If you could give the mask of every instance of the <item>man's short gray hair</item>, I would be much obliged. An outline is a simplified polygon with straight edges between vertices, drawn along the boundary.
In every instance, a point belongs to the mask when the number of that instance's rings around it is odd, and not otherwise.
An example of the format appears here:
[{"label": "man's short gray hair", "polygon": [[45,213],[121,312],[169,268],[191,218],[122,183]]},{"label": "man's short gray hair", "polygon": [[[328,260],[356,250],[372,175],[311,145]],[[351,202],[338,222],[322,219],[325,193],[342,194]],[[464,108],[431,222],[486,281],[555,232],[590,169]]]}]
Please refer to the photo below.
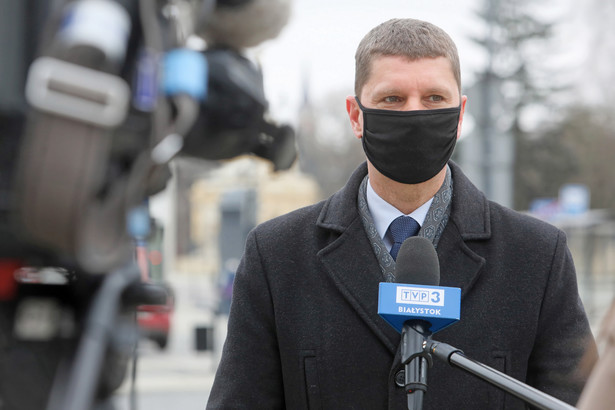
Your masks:
[{"label": "man's short gray hair", "polygon": [[375,27],[363,38],[358,47],[355,56],[355,95],[360,96],[363,87],[368,80],[371,72],[371,67],[374,59],[383,56],[401,56],[413,61],[418,59],[444,57],[449,60],[455,78],[460,91],[461,87],[460,62],[457,49],[454,42],[444,30],[428,22],[414,19],[391,19]]}]

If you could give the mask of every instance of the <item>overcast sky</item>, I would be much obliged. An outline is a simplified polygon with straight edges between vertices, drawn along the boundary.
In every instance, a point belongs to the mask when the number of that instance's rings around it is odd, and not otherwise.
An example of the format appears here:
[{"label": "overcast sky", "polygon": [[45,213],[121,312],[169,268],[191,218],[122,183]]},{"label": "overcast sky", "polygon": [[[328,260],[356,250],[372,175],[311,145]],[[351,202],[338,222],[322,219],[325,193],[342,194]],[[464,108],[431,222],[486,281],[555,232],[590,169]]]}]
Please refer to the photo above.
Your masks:
[{"label": "overcast sky", "polygon": [[[278,37],[261,45],[257,51],[264,70],[266,92],[271,104],[271,110],[275,117],[290,117],[302,98],[303,83],[307,81],[314,100],[331,90],[346,89],[351,93],[354,79],[354,55],[357,45],[365,34],[376,25],[393,17],[411,17],[429,21],[441,27],[448,32],[457,44],[462,58],[462,75],[467,76],[481,63],[482,55],[477,47],[468,40],[469,33],[481,30],[473,11],[484,0],[293,0],[293,12],[289,23]],[[463,59],[472,54],[474,58]]]},{"label": "overcast sky", "polygon": [[[430,21],[447,31],[456,43],[460,54],[462,74],[462,84],[465,88],[473,82],[473,74],[485,64],[486,57],[483,51],[470,40],[471,35],[480,36],[484,31],[484,26],[476,16],[476,11],[483,6],[485,0],[293,0],[293,12],[289,23],[278,37],[259,46],[254,51],[263,67],[266,92],[274,120],[293,121],[303,96],[303,84],[307,81],[313,101],[333,90],[347,90],[348,94],[352,93],[354,77],[354,52],[362,37],[374,26],[391,18],[408,17]],[[548,7],[548,16],[567,15],[569,0],[549,1],[550,5],[556,4],[560,8]]]}]

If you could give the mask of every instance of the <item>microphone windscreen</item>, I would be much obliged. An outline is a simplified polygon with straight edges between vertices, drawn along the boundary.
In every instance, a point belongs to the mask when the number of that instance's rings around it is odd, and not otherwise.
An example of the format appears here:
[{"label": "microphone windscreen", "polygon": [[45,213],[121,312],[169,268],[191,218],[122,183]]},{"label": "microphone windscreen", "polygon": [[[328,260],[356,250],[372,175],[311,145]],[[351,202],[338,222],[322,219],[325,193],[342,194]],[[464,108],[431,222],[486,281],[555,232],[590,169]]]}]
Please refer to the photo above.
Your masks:
[{"label": "microphone windscreen", "polygon": [[438,286],[440,282],[440,269],[438,257],[435,249],[431,241],[423,237],[414,236],[405,240],[401,246],[396,259],[395,274],[395,282],[400,283],[421,285]]},{"label": "microphone windscreen", "polygon": [[251,0],[239,2],[234,6],[232,1],[228,4],[219,2],[212,14],[206,21],[201,33],[207,42],[216,46],[226,46],[237,50],[255,46],[265,41],[276,37],[289,20],[291,9],[291,0]]}]

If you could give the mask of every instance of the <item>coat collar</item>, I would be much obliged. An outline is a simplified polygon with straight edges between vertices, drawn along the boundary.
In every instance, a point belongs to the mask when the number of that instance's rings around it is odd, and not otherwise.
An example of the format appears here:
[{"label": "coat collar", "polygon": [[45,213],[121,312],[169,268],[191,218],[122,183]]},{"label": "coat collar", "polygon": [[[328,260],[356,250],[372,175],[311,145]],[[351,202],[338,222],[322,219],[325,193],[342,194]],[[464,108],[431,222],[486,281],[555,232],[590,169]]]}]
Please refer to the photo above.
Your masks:
[{"label": "coat collar", "polygon": [[[399,345],[399,334],[378,315],[378,287],[382,279],[379,266],[363,227],[357,207],[357,198],[359,185],[367,173],[367,166],[364,162],[354,172],[345,186],[326,201],[317,221],[318,226],[335,234],[331,242],[318,252],[318,256],[338,289],[359,315],[386,346],[394,353]],[[487,240],[492,235],[489,220],[489,204],[485,197],[467,178],[456,164],[450,163],[454,184],[451,217],[438,246],[438,253],[441,269],[441,286],[458,287],[462,289],[462,299],[472,287],[485,263],[484,259],[469,248],[466,241]]]},{"label": "coat collar", "polygon": [[484,258],[473,251],[469,246],[471,242],[488,240],[491,236],[490,212],[489,203],[484,194],[475,187],[456,164],[451,161],[449,165],[451,169],[454,186],[450,219],[440,240],[437,251],[439,258],[441,274],[440,286],[444,286],[461,288],[461,295],[462,301],[472,288],[478,278],[486,262]]},{"label": "coat collar", "polygon": [[490,217],[489,204],[483,193],[477,189],[454,162],[450,161],[449,166],[451,170],[454,185],[451,217],[455,223],[458,229],[460,234],[464,240],[472,240],[489,239],[491,235]]},{"label": "coat collar", "polygon": [[358,192],[360,185],[367,173],[367,165],[365,161],[355,170],[345,186],[326,201],[317,221],[317,226],[340,233],[343,233],[354,220],[359,217],[357,202]]},{"label": "coat collar", "polygon": [[[489,220],[489,207],[488,202],[483,193],[476,188],[454,162],[450,160],[449,165],[451,169],[454,185],[451,217],[454,221],[463,240],[488,239],[491,235]],[[326,201],[317,222],[320,227],[342,233],[358,215],[357,202],[358,189],[367,172],[367,165],[364,161],[354,172],[345,186]]]}]

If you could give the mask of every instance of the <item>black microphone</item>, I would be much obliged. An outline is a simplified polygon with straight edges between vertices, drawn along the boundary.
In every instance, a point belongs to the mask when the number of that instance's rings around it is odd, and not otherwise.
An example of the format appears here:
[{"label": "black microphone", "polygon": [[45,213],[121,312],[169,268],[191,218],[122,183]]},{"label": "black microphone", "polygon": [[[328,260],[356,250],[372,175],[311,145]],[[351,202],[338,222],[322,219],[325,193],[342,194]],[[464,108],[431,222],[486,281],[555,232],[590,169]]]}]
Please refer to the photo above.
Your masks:
[{"label": "black microphone", "polygon": [[291,13],[291,0],[217,0],[213,12],[201,21],[197,30],[206,40],[210,45],[230,47],[237,50],[253,47],[267,40],[276,38],[289,21]]},{"label": "black microphone", "polygon": [[[414,318],[403,322],[402,335],[401,360],[405,365],[405,388],[408,395],[408,409],[421,409],[424,395],[427,389],[426,383],[428,362],[424,353],[423,345],[425,338],[431,336],[431,323],[423,319]],[[405,240],[400,249],[396,260],[395,275],[396,283],[433,286],[438,286],[440,281],[440,268],[437,254],[433,245],[428,239],[414,236]]]}]

